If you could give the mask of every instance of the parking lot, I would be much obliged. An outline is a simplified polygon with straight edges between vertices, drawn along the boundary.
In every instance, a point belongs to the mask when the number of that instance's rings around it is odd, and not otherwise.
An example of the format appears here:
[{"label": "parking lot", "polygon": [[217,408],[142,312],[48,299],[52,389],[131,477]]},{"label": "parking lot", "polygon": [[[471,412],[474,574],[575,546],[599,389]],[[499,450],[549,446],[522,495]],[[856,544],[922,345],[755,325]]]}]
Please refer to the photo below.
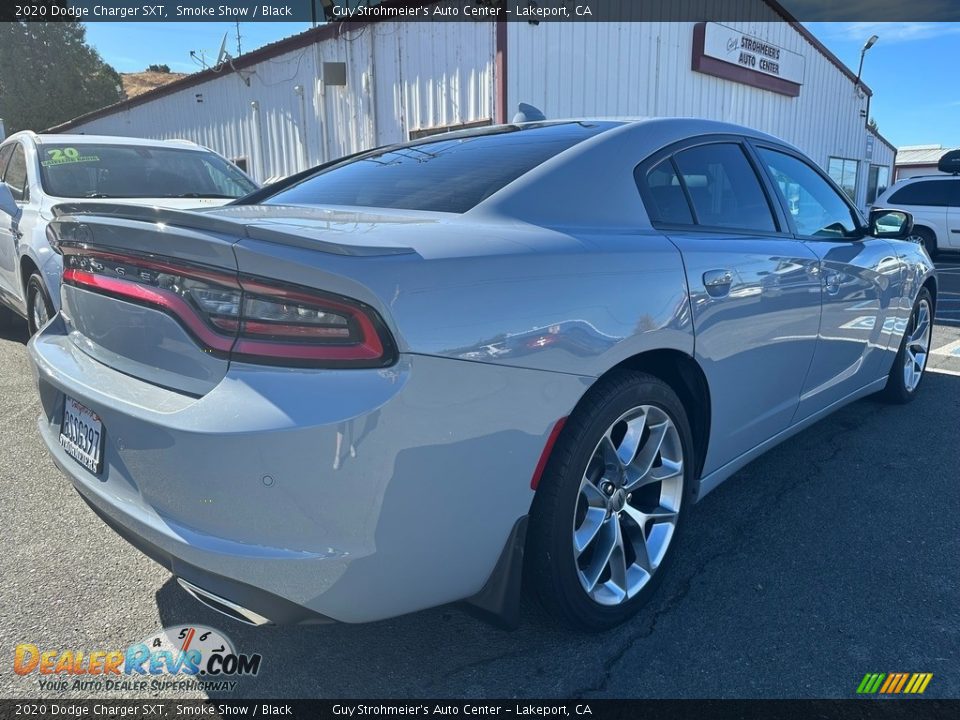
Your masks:
[{"label": "parking lot", "polygon": [[906,407],[890,407],[868,399],[848,407],[753,462],[693,509],[675,566],[648,607],[625,627],[595,637],[557,629],[533,607],[525,607],[520,630],[504,633],[452,606],[369,625],[247,628],[208,610],[183,593],[169,574],[122,541],[89,510],[49,461],[34,428],[38,407],[26,355],[24,328],[0,334],[0,501],[4,516],[0,553],[0,651],[7,654],[0,671],[0,696],[19,697],[41,694],[37,674],[20,678],[11,671],[14,646],[28,641],[44,649],[121,649],[167,626],[197,622],[222,630],[242,652],[263,654],[262,672],[225,697],[413,697],[436,696],[509,697],[851,697],[865,672],[931,672],[927,697],[960,697],[960,563],[958,441],[960,422],[960,262],[942,262],[939,313],[928,377],[917,401]]}]

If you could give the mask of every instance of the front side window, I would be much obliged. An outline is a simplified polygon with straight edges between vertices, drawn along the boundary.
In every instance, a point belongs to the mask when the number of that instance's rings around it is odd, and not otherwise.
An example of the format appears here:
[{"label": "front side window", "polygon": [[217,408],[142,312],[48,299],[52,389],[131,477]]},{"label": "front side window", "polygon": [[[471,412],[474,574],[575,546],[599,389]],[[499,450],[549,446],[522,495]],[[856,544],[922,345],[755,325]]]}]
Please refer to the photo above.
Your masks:
[{"label": "front side window", "polygon": [[781,192],[799,235],[811,237],[835,238],[860,237],[859,225],[851,208],[825,179],[807,163],[791,155],[766,148],[758,148],[759,154]]},{"label": "front side window", "polygon": [[690,148],[679,152],[673,157],[694,209],[696,223],[702,226],[776,232],[777,228],[764,192],[757,176],[741,146],[735,143],[717,143]]},{"label": "front side window", "polygon": [[943,207],[960,206],[960,180],[946,179],[942,180],[927,180],[910,183],[893,192],[887,202],[891,205],[905,205]]},{"label": "front side window", "polygon": [[25,202],[28,200],[27,179],[27,168],[25,154],[23,146],[18,143],[15,148],[4,175],[4,180],[13,195],[14,199],[20,202]]},{"label": "front side window", "polygon": [[74,198],[238,198],[256,189],[255,185],[226,160],[208,151],[150,146],[112,145],[93,143],[40,145],[40,177],[45,192],[55,197]]},{"label": "front side window", "polygon": [[833,181],[844,191],[851,201],[856,201],[856,192],[858,169],[859,164],[857,160],[831,157],[828,166],[828,173]]}]

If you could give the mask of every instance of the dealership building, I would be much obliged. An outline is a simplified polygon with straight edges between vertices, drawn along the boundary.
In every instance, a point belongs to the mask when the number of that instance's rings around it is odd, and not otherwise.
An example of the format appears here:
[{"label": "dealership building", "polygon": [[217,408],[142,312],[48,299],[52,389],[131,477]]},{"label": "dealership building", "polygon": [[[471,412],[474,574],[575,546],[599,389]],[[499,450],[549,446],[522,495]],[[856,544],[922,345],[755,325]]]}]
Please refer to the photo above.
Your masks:
[{"label": "dealership building", "polygon": [[795,144],[825,168],[862,208],[868,205],[892,178],[896,149],[867,126],[872,92],[837,57],[773,0],[734,0],[745,6],[736,14],[751,20],[723,22],[540,22],[508,21],[417,22],[387,19],[321,25],[138,96],[59,125],[51,131],[190,140],[214,149],[261,181],[289,174],[352,152],[449,130],[510,121],[520,102],[533,104],[551,119],[588,116],[691,116],[732,122],[763,130]]}]

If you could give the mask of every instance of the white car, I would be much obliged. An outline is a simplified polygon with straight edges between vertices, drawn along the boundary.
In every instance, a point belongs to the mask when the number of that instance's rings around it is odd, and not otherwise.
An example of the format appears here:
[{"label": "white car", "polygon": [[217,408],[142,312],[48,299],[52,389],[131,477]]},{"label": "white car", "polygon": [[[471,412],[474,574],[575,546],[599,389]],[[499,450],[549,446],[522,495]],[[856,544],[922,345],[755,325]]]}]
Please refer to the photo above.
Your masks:
[{"label": "white car", "polygon": [[0,326],[8,324],[16,314],[26,317],[32,335],[59,309],[62,259],[48,244],[46,229],[55,205],[80,201],[100,201],[181,209],[221,205],[256,189],[256,184],[233,164],[207,148],[182,140],[163,141],[103,136],[20,133],[13,134],[0,147]]},{"label": "white car", "polygon": [[949,250],[960,251],[960,175],[941,174],[910,178],[899,182],[887,189],[879,196],[874,204],[875,208],[895,208],[910,212],[914,219],[914,228],[910,239],[923,245],[932,259],[940,251]]}]

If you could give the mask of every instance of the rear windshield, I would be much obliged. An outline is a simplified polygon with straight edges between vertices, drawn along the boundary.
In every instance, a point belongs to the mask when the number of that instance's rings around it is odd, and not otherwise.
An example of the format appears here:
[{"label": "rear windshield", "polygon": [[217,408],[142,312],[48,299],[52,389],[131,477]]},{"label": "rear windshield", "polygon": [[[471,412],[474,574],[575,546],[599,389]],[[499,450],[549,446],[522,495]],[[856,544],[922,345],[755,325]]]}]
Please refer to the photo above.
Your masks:
[{"label": "rear windshield", "polygon": [[75,145],[61,144],[44,144],[39,148],[41,181],[45,192],[56,197],[81,198],[238,198],[254,190],[256,186],[233,165],[212,152],[172,148],[79,143]]},{"label": "rear windshield", "polygon": [[572,123],[565,123],[499,127],[488,131],[466,135],[440,136],[436,139],[361,156],[313,176],[268,198],[265,204],[359,206],[464,213],[517,178],[568,148],[609,128],[611,123]]}]

